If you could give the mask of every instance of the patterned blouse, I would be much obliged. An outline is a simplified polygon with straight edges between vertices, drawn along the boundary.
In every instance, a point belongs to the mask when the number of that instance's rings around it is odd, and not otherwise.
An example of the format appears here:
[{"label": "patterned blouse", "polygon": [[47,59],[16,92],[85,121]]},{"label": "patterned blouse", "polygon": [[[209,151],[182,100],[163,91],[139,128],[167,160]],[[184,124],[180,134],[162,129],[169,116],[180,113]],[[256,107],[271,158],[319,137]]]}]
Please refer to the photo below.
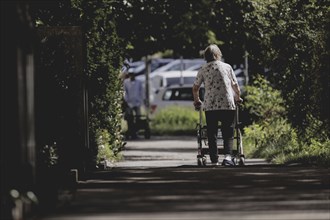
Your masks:
[{"label": "patterned blouse", "polygon": [[203,109],[204,111],[217,110],[234,110],[235,108],[234,95],[235,91],[231,88],[237,83],[237,79],[232,68],[229,64],[217,60],[204,64],[197,74],[194,84],[200,87],[203,82],[205,87],[205,92]]}]

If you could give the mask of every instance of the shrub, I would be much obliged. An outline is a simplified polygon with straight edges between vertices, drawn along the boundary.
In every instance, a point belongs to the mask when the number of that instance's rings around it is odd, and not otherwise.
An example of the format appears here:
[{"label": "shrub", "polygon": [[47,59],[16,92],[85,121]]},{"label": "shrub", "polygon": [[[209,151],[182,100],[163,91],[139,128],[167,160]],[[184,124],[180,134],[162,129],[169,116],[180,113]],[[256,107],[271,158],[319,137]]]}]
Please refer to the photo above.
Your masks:
[{"label": "shrub", "polygon": [[266,158],[269,162],[280,164],[297,162],[305,164],[313,164],[329,166],[330,162],[330,142],[327,136],[327,131],[322,130],[323,123],[317,120],[310,115],[306,124],[305,133],[298,132],[287,119],[285,114],[286,110],[280,92],[272,88],[267,80],[259,75],[253,85],[246,88],[247,94],[245,100],[245,107],[249,109],[251,115],[255,116],[253,124],[244,128],[244,136],[243,140],[245,151],[248,157]]},{"label": "shrub", "polygon": [[248,127],[244,129],[245,134],[244,139],[244,146],[247,146],[248,150],[245,151],[252,157],[265,158],[271,162],[280,163],[284,163],[283,158],[288,154],[298,151],[299,145],[297,139],[297,134],[288,121],[282,118],[269,122],[257,124],[255,123]]},{"label": "shrub", "polygon": [[97,131],[96,136],[97,134],[97,140],[98,152],[96,160],[96,163],[99,164],[106,160],[112,162],[118,161],[121,157],[120,151],[121,145],[120,141],[111,141],[111,136],[107,130],[106,129],[102,129]]},{"label": "shrub", "polygon": [[305,129],[305,133],[299,135],[301,138],[299,140],[300,149],[287,157],[285,161],[287,163],[292,163],[296,162],[301,163],[326,166],[326,167],[330,167],[330,141],[327,135],[327,130],[323,129],[323,123],[312,116],[310,114],[307,118],[307,125]]},{"label": "shrub", "polygon": [[248,109],[251,115],[257,120],[267,121],[275,118],[282,117],[286,112],[284,101],[281,95],[280,91],[273,89],[268,81],[261,75],[257,75],[252,85],[250,86],[246,86],[246,92],[247,94],[245,98],[245,102],[244,107]]},{"label": "shrub", "polygon": [[303,142],[301,142],[301,149],[299,152],[295,152],[295,154],[292,154],[288,155],[285,161],[287,163],[296,163],[294,162],[301,163],[315,165],[319,165],[327,167],[330,167],[330,140],[328,139],[324,141],[320,141],[315,139],[311,139],[310,144],[307,144]]}]

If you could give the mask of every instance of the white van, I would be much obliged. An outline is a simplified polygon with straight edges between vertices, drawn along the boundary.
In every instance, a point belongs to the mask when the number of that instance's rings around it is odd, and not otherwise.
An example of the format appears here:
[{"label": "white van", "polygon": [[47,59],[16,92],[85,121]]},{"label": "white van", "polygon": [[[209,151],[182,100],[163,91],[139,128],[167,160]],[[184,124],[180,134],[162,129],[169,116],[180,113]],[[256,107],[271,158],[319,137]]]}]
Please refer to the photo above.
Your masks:
[{"label": "white van", "polygon": [[150,79],[150,83],[151,91],[154,91],[156,94],[159,89],[163,87],[167,87],[173,85],[193,84],[197,75],[197,71],[169,71],[167,72],[163,72],[155,73]]},{"label": "white van", "polygon": [[165,65],[154,70],[151,75],[152,75],[155,73],[171,71],[175,71],[176,70],[178,71],[183,70],[187,70],[187,69],[197,65],[197,66],[201,66],[207,62],[203,59],[177,59]]},{"label": "white van", "polygon": [[[176,59],[156,69],[149,74],[149,76],[150,78],[155,75],[161,73],[171,71],[184,71],[190,68],[194,67],[194,70],[199,70],[197,69],[207,62],[204,61],[206,60],[200,59]],[[138,75],[136,78],[142,81],[145,81],[145,76],[143,73],[142,75]]]}]

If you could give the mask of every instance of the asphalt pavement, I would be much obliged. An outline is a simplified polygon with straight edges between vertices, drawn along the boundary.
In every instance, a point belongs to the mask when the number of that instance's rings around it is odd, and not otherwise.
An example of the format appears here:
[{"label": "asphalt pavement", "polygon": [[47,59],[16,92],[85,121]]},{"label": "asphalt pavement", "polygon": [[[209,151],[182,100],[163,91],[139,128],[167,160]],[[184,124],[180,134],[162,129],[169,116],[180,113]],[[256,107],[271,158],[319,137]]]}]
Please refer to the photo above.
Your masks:
[{"label": "asphalt pavement", "polygon": [[127,142],[123,155],[123,161],[117,163],[109,170],[93,172],[86,180],[79,182],[77,190],[70,204],[59,208],[40,219],[47,220],[142,220],[166,220],[171,219],[207,220],[220,219],[233,220],[306,220],[330,220],[330,182],[329,169],[316,167],[309,167],[297,165],[285,166],[272,165],[260,159],[246,158],[246,166],[229,168],[220,166],[214,167],[209,164],[205,167],[198,167],[196,158],[197,152],[197,143],[195,137],[153,137],[149,140],[141,139]]}]

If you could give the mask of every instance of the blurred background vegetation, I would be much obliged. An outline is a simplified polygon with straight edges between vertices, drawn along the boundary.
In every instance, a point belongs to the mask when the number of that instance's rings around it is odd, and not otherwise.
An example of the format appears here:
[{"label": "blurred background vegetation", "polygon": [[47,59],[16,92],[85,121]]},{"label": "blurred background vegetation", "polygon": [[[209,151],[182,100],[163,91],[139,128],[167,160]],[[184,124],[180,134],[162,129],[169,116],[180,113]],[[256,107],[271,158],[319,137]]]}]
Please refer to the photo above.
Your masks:
[{"label": "blurred background vegetation", "polygon": [[[199,112],[195,111],[193,107],[169,106],[159,111],[151,121],[151,130],[154,135],[196,135],[197,133],[196,126],[199,121]],[[204,115],[203,113],[203,118],[205,123]]]},{"label": "blurred background vegetation", "polygon": [[[248,53],[250,85],[246,86],[245,109],[248,113],[244,125],[244,136],[251,155],[265,157],[271,161],[281,163],[301,159],[314,163],[316,158],[329,162],[329,135],[330,131],[329,114],[329,22],[330,2],[326,0],[231,0],[204,0],[198,1],[182,0],[178,1],[166,0],[161,1],[153,0],[77,0],[65,1],[56,1],[31,2],[30,9],[36,28],[43,26],[81,26],[83,30],[86,58],[84,72],[87,77],[89,96],[89,104],[90,138],[94,156],[98,158],[100,135],[106,138],[107,146],[111,153],[106,150],[106,155],[116,158],[123,141],[121,134],[121,120],[122,82],[118,77],[124,58],[140,59],[148,55],[165,52],[175,57],[195,58],[200,56],[200,51],[211,43],[216,43],[221,49],[227,62],[231,64],[241,64],[244,57]],[[171,118],[171,123],[179,122],[182,127],[176,132],[183,133],[195,128],[196,112],[187,113],[185,109],[170,109],[157,117],[152,123],[155,133],[164,135],[166,128],[160,129],[165,118]]]}]

